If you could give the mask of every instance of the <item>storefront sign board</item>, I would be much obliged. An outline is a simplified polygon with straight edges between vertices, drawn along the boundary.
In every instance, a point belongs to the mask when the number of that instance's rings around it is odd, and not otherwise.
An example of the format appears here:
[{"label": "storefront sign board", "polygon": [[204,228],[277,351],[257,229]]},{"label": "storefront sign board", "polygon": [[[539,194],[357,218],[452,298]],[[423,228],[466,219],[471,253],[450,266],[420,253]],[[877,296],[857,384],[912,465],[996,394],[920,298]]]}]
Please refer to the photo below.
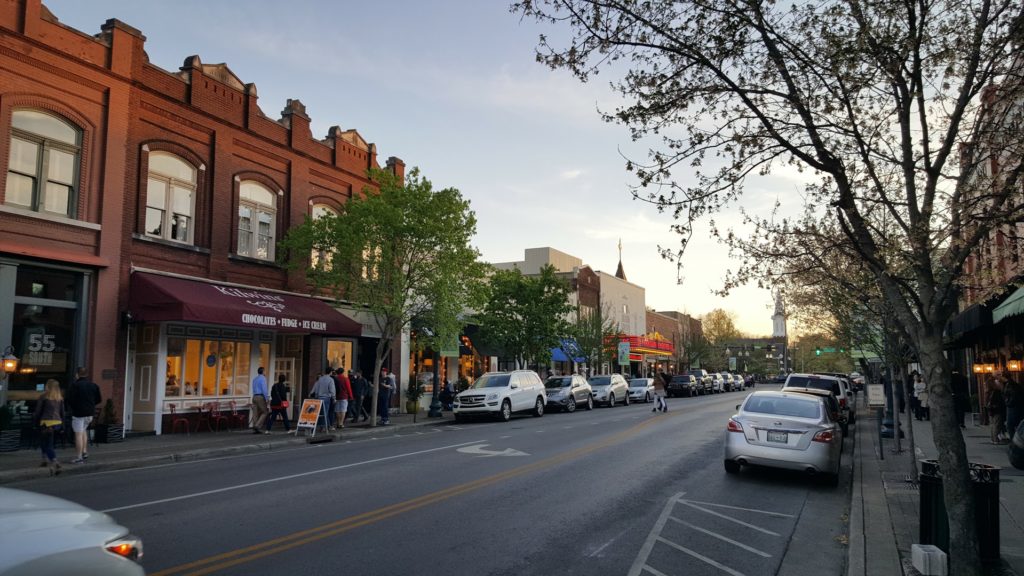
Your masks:
[{"label": "storefront sign board", "polygon": [[879,383],[866,385],[868,397],[868,403],[870,407],[883,407],[886,405],[883,384]]},{"label": "storefront sign board", "polygon": [[315,430],[322,411],[322,401],[318,399],[304,399],[296,426],[298,428],[309,428]]}]

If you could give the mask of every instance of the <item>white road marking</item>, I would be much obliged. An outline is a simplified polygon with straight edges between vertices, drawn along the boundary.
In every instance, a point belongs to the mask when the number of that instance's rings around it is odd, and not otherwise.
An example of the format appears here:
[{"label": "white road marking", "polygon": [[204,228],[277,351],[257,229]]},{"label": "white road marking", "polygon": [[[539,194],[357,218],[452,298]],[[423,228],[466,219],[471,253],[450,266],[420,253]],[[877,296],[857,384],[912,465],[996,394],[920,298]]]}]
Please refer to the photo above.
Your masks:
[{"label": "white road marking", "polygon": [[777,512],[748,508],[747,508],[715,503],[687,500],[687,502],[704,506],[716,507],[758,513],[778,517],[789,518],[793,518],[796,516]]},{"label": "white road marking", "polygon": [[510,448],[501,451],[493,450],[486,450],[485,447],[490,445],[485,443],[481,443],[470,446],[465,446],[457,449],[458,452],[472,455],[488,457],[499,456],[528,456],[529,454]]},{"label": "white road marking", "polygon": [[589,554],[587,555],[590,557],[595,557],[606,548],[621,537],[624,534],[629,530],[624,530],[608,541]]},{"label": "white road marking", "polygon": [[780,536],[780,534],[731,517],[697,505],[685,500],[681,500],[680,503],[690,507],[721,518],[726,520],[772,536]]},{"label": "white road marking", "polygon": [[663,573],[648,565],[644,565],[642,569],[653,574],[656,576],[668,576],[667,574]]},{"label": "white road marking", "polygon": [[772,555],[749,546],[716,533],[697,526],[690,523],[674,517],[670,517],[671,520],[705,534],[736,546],[766,558],[772,557]]},{"label": "white road marking", "polygon": [[658,541],[700,560],[717,568],[734,576],[745,576],[744,574],[735,570],[701,554],[675,543],[659,537]]},{"label": "white road marking", "polygon": [[639,576],[646,566],[646,562],[652,550],[654,545],[660,537],[661,532],[671,515],[672,510],[676,502],[680,501],[685,492],[679,492],[670,499],[666,504],[662,512],[641,548],[636,559],[628,572],[628,576]]},{"label": "white road marking", "polygon": [[413,456],[474,444],[480,441],[468,442],[395,455],[368,460],[273,478],[200,492],[107,509],[100,511],[107,513],[150,506],[236,490],[323,473]]}]

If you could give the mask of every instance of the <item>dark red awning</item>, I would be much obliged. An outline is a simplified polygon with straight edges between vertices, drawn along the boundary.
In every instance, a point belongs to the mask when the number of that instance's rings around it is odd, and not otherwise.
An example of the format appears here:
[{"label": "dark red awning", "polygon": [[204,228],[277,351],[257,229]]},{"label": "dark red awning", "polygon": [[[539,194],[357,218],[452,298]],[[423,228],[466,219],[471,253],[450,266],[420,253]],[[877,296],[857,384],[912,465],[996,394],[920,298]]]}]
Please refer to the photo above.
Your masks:
[{"label": "dark red awning", "polygon": [[199,322],[296,333],[308,333],[337,336],[360,336],[361,325],[320,300],[309,297],[258,290],[139,272],[134,272],[131,277],[129,308],[135,319],[150,322],[173,321]]}]

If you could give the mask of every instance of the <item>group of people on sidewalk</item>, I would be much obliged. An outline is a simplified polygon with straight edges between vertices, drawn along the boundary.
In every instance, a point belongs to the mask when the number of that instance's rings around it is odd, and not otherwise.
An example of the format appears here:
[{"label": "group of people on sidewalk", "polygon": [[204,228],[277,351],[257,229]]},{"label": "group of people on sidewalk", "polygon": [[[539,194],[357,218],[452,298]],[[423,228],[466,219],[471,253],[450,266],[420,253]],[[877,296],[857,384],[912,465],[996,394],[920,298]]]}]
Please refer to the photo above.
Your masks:
[{"label": "group of people on sidewalk", "polygon": [[55,450],[55,439],[63,432],[66,410],[71,412],[71,426],[74,436],[76,456],[70,461],[74,464],[83,464],[88,457],[88,429],[102,399],[98,385],[88,378],[88,371],[80,366],[76,372],[77,379],[68,387],[67,399],[65,398],[58,379],[50,379],[45,383],[44,390],[36,404],[33,416],[33,426],[40,431],[40,446],[43,459],[39,467],[47,467],[51,476],[61,474],[61,465],[57,460]]},{"label": "group of people on sidewalk", "polygon": [[986,397],[986,408],[988,412],[990,431],[990,439],[993,444],[1007,444],[1017,431],[1024,416],[1024,386],[1012,379],[1007,377],[1004,372],[997,372],[990,383]]},{"label": "group of people on sidewalk", "polygon": [[[345,427],[346,420],[352,423],[369,420],[371,416],[372,384],[365,378],[360,370],[346,370],[329,366],[315,379],[309,397],[321,401],[320,425],[326,431],[333,431]],[[252,386],[253,397],[251,427],[254,434],[269,434],[279,415],[282,420],[286,431],[293,432],[288,415],[288,385],[286,375],[280,374],[276,383],[268,390],[264,369],[260,367]],[[394,375],[383,368],[378,393],[378,403],[379,425],[389,425],[391,395],[397,387]]]}]

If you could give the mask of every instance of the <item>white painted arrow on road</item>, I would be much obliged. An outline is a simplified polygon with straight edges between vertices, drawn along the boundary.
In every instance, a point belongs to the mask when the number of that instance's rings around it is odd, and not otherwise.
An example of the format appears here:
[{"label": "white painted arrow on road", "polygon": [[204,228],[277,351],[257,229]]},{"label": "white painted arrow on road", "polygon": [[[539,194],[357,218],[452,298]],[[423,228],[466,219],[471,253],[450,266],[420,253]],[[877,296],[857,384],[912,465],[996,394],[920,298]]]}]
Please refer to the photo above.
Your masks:
[{"label": "white painted arrow on road", "polygon": [[509,448],[501,451],[489,450],[484,449],[490,444],[476,444],[474,445],[462,447],[457,449],[458,452],[479,456],[489,457],[494,456],[527,456],[530,454]]}]

